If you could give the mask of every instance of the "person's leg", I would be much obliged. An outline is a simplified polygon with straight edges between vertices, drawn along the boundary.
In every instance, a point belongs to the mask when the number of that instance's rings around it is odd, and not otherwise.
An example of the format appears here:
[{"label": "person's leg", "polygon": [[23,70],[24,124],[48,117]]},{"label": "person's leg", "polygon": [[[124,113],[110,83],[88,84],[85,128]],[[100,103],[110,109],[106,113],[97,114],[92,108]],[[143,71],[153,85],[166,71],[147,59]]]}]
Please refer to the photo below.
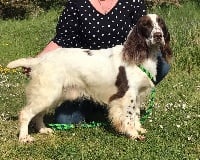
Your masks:
[{"label": "person's leg", "polygon": [[94,121],[99,122],[105,121],[107,117],[107,112],[106,108],[89,100],[83,100],[79,101],[75,101],[71,102],[67,101],[65,102],[55,110],[55,122],[61,124],[77,124],[83,122],[90,122]]},{"label": "person's leg", "polygon": [[91,121],[99,122],[103,122],[107,120],[107,116],[108,112],[106,107],[102,105],[96,103],[90,100],[83,100],[80,107],[81,111],[81,112],[85,117],[86,122],[93,122]]},{"label": "person's leg", "polygon": [[170,69],[170,65],[165,61],[161,54],[161,52],[158,56],[157,72],[156,81],[156,85],[163,80],[163,79],[168,73]]},{"label": "person's leg", "polygon": [[56,107],[55,114],[55,122],[59,124],[77,124],[82,122],[85,121],[85,117],[84,116],[81,112],[80,110],[79,103],[76,101],[70,102],[72,101],[66,101],[62,104],[57,108]]}]

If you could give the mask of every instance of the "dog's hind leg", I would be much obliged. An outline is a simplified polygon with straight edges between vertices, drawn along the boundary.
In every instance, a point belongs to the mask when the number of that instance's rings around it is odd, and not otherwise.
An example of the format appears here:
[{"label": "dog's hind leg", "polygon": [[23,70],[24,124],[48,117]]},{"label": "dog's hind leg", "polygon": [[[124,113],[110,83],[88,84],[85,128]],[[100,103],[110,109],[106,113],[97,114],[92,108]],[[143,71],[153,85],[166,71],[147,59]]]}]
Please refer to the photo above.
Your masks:
[{"label": "dog's hind leg", "polygon": [[43,115],[45,110],[49,108],[50,104],[46,104],[42,103],[40,104],[32,103],[28,105],[21,111],[19,116],[20,126],[19,141],[24,142],[30,142],[34,140],[28,133],[28,126],[30,122],[32,119],[35,120],[37,129],[42,133],[52,132],[51,129],[46,128],[46,127],[43,122]]},{"label": "dog's hind leg", "polygon": [[47,128],[43,121],[43,118],[46,112],[44,111],[40,113],[34,117],[32,121],[36,124],[35,125],[36,129],[40,132],[38,133],[47,134],[51,133],[54,131],[50,128]]},{"label": "dog's hind leg", "polygon": [[24,142],[29,142],[33,141],[33,138],[29,136],[28,131],[28,126],[31,120],[35,117],[35,120],[38,131],[44,133],[51,132],[51,130],[46,128],[43,122],[43,118],[44,112],[54,105],[59,99],[61,94],[61,87],[56,89],[51,85],[48,89],[40,88],[30,88],[33,90],[27,94],[27,98],[28,104],[20,113],[19,118],[20,122],[20,126],[19,141]]},{"label": "dog's hind leg", "polygon": [[[20,128],[19,139],[20,142],[31,142],[35,139],[29,135],[28,134],[28,127],[29,123],[34,116],[34,114],[30,114],[30,111],[28,108],[32,108],[28,106],[26,107],[20,112],[19,117]],[[29,114],[27,114],[28,112]]]}]

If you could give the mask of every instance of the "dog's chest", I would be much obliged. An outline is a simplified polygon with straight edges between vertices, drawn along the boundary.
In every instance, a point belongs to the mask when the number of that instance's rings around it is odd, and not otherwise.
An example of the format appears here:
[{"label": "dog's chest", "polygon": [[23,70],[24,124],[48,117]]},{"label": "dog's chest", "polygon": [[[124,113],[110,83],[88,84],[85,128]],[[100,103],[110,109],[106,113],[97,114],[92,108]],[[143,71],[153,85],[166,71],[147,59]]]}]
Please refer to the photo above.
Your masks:
[{"label": "dog's chest", "polygon": [[153,75],[154,75],[154,80],[157,80],[155,78],[157,77],[155,77],[157,74],[157,59],[155,58],[153,59],[148,59],[145,61],[144,61],[142,65]]}]

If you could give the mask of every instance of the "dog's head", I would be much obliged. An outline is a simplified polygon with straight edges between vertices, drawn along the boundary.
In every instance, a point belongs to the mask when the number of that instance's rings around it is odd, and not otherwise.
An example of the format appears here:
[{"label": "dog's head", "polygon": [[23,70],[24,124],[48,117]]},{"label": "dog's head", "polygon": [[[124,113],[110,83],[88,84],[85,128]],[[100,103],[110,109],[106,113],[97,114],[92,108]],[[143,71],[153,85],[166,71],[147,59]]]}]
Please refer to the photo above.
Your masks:
[{"label": "dog's head", "polygon": [[149,14],[146,16],[144,16],[140,18],[136,26],[137,28],[138,33],[142,35],[144,37],[147,44],[150,47],[156,45],[154,46],[161,45],[165,45],[165,40],[168,39],[169,39],[169,32],[167,30],[164,20],[155,14]]},{"label": "dog's head", "polygon": [[155,14],[149,14],[140,18],[137,23],[128,35],[127,40],[124,45],[125,60],[126,59],[130,60],[133,59],[136,63],[140,63],[145,60],[144,59],[148,57],[152,49],[156,49],[160,50],[163,56],[166,60],[168,63],[172,55],[172,53],[169,42],[170,42],[170,34],[163,19],[157,15]]}]

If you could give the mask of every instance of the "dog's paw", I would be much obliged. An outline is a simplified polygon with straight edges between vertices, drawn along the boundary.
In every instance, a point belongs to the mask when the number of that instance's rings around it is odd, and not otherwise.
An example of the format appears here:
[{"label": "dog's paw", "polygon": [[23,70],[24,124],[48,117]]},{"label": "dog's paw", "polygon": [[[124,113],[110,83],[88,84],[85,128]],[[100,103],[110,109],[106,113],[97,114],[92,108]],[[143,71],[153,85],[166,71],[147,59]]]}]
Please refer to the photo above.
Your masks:
[{"label": "dog's paw", "polygon": [[138,130],[133,129],[135,130],[132,130],[128,132],[126,132],[126,135],[131,139],[136,139],[139,135],[137,131]]},{"label": "dog's paw", "polygon": [[19,142],[24,143],[30,143],[34,141],[34,138],[29,135],[28,135],[24,137],[19,137]]},{"label": "dog's paw", "polygon": [[41,128],[39,131],[39,133],[44,134],[49,134],[53,133],[53,130],[50,128]]},{"label": "dog's paw", "polygon": [[142,134],[143,134],[147,133],[147,130],[141,127],[138,131]]},{"label": "dog's paw", "polygon": [[145,140],[145,136],[141,135],[136,135],[138,136],[129,136],[129,138],[133,140],[144,141]]},{"label": "dog's paw", "polygon": [[[129,133],[128,137],[133,140],[144,141],[145,140],[145,136],[141,135],[135,130],[130,134]],[[140,132],[144,132],[147,130],[144,129],[142,130],[140,130]]]},{"label": "dog's paw", "polygon": [[139,141],[144,141],[146,139],[145,136],[141,135],[140,135],[135,139]]}]

